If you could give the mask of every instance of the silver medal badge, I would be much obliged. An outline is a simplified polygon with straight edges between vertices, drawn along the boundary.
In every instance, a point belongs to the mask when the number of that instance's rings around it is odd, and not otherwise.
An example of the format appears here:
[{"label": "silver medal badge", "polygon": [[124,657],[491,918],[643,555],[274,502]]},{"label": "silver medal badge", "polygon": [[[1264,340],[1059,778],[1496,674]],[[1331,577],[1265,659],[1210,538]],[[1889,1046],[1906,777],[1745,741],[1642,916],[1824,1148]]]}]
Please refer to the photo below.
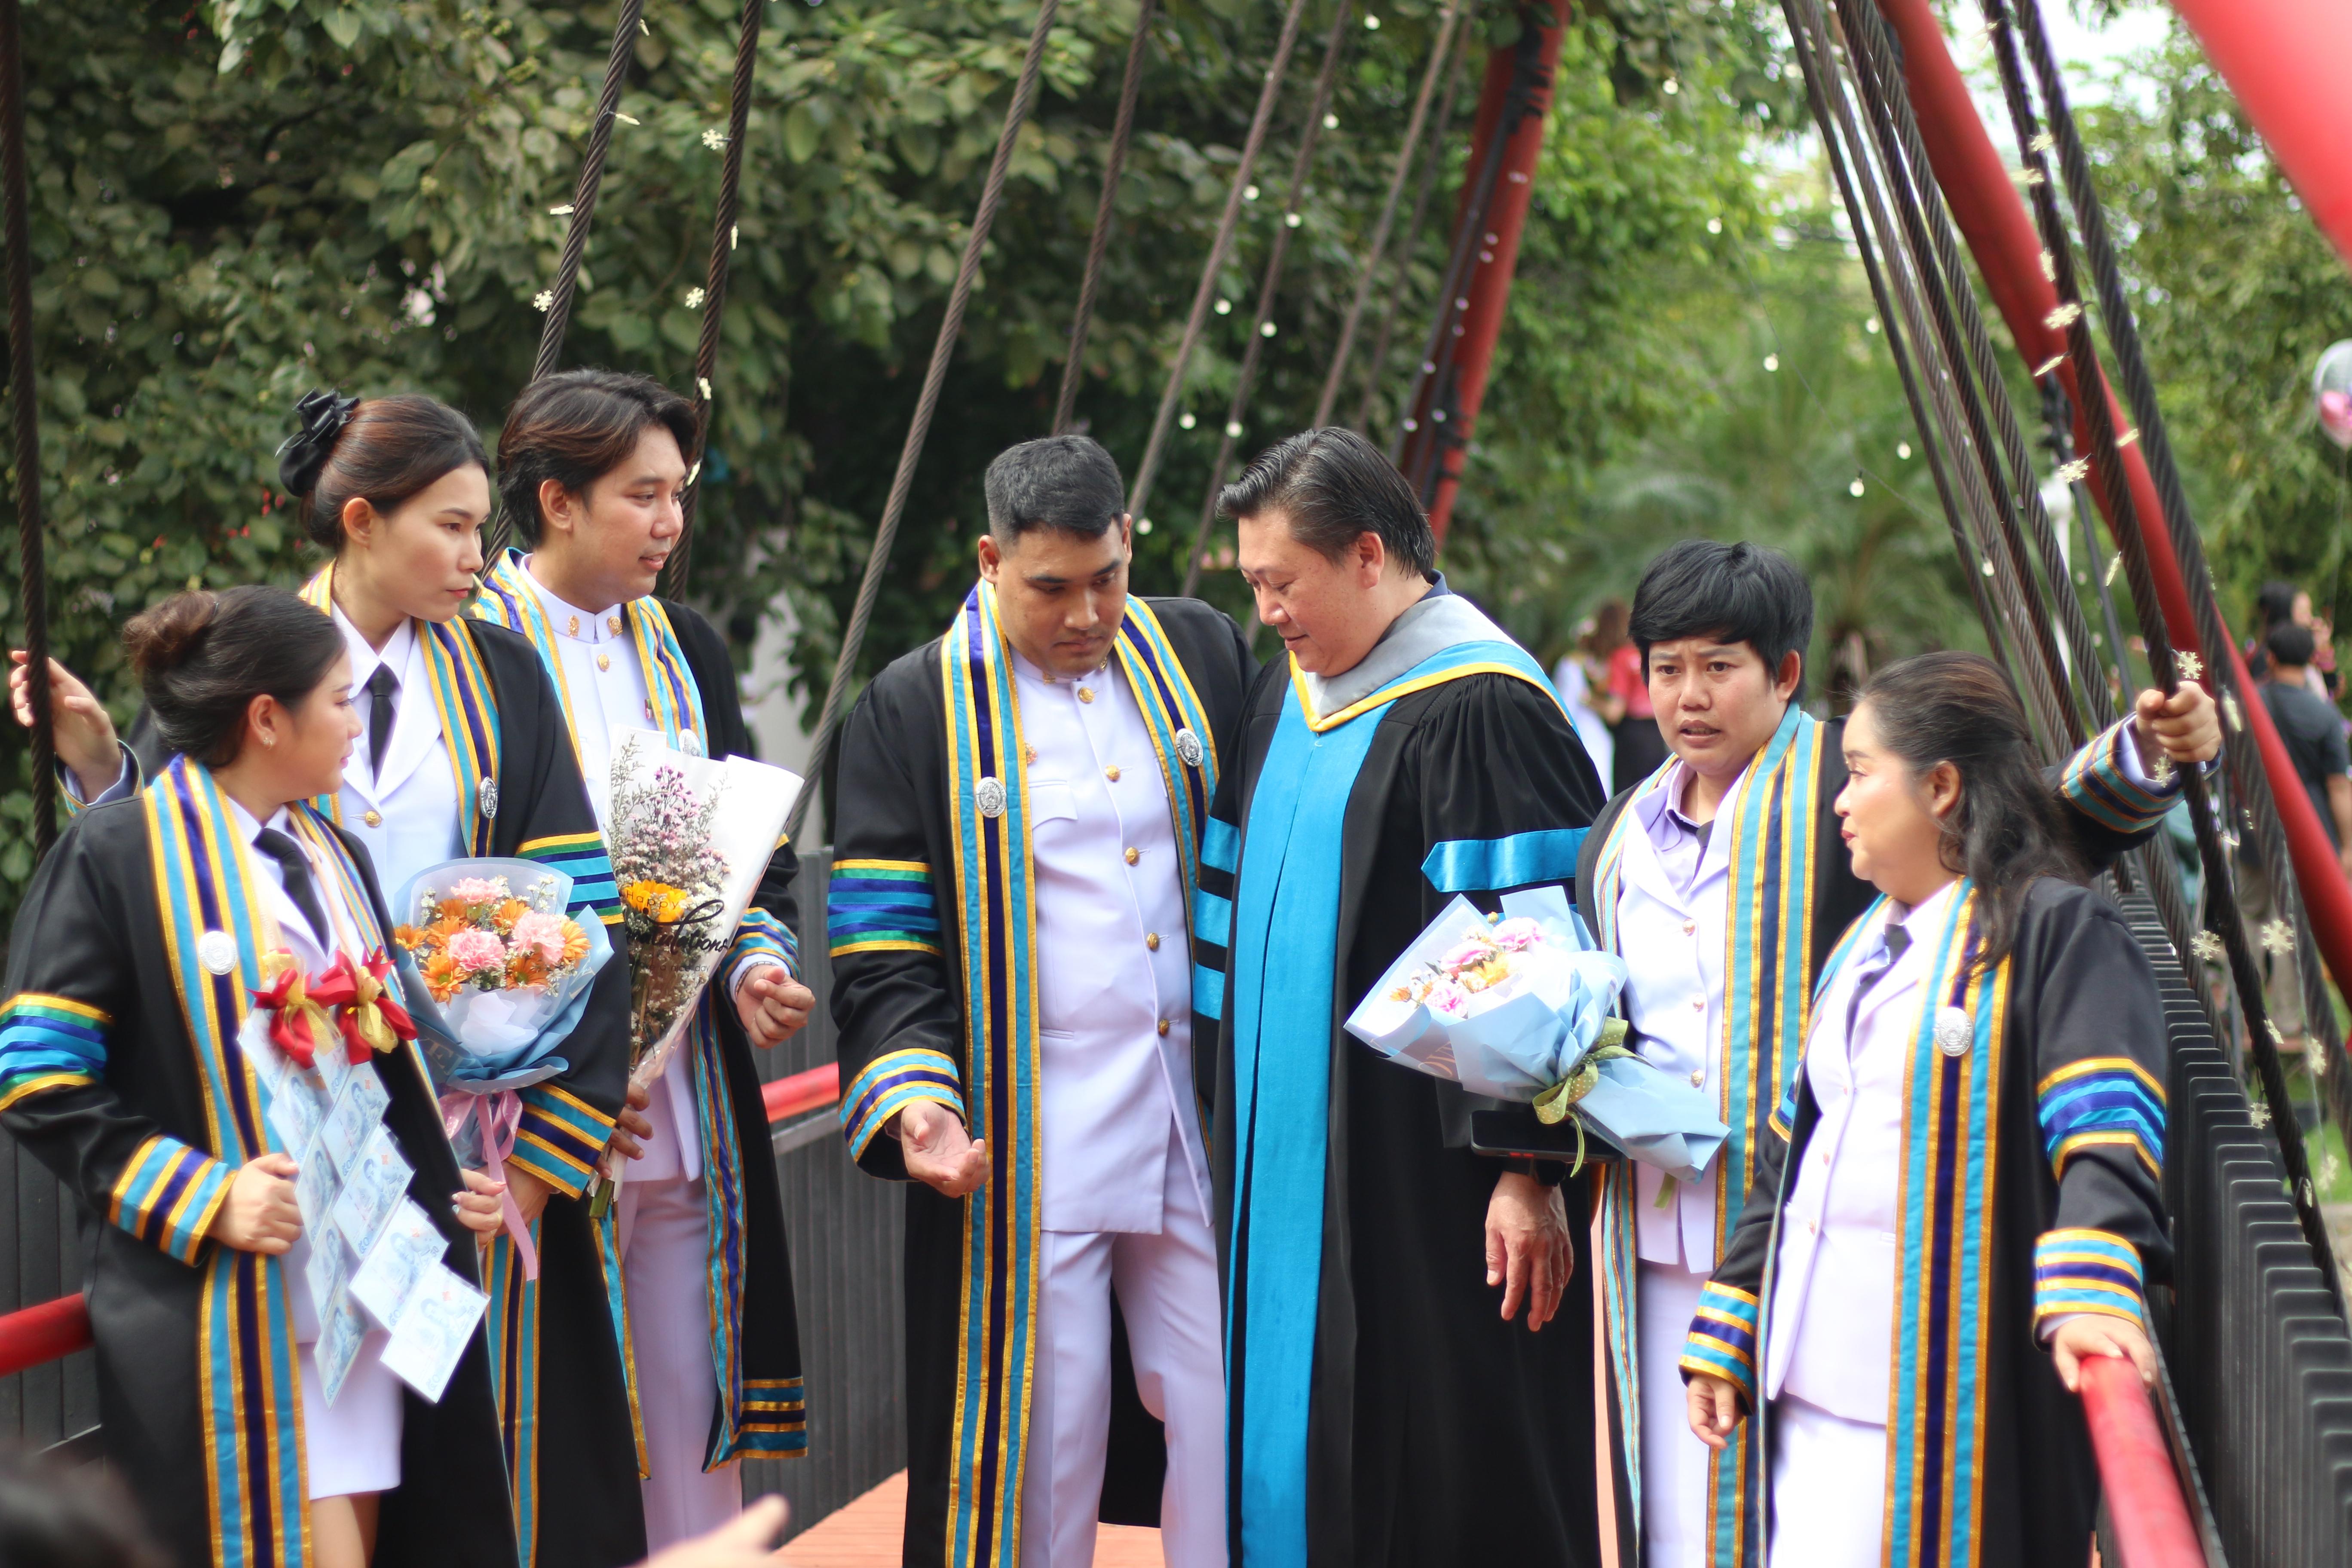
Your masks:
[{"label": "silver medal badge", "polygon": [[699,758],[705,754],[702,742],[696,733],[690,730],[681,731],[679,749],[688,756]]},{"label": "silver medal badge", "polygon": [[1187,726],[1179,730],[1174,738],[1174,748],[1180,759],[1186,766],[1196,768],[1202,764],[1205,753],[1202,739]]},{"label": "silver medal badge", "polygon": [[1935,1025],[1934,1038],[1937,1048],[1944,1055],[1956,1058],[1966,1054],[1973,1040],[1974,1026],[1969,1015],[1960,1007],[1948,1005],[1939,1009]]},{"label": "silver medal badge", "polygon": [[200,965],[215,976],[226,976],[237,966],[238,949],[235,939],[225,931],[214,930],[204,932],[195,943],[195,953]]},{"label": "silver medal badge", "polygon": [[479,783],[478,788],[478,805],[480,816],[485,819],[495,819],[499,805],[499,788],[495,778],[485,777]]},{"label": "silver medal badge", "polygon": [[1002,781],[994,776],[984,776],[974,784],[973,798],[977,808],[983,816],[992,819],[1003,816],[1007,807],[1007,791]]}]

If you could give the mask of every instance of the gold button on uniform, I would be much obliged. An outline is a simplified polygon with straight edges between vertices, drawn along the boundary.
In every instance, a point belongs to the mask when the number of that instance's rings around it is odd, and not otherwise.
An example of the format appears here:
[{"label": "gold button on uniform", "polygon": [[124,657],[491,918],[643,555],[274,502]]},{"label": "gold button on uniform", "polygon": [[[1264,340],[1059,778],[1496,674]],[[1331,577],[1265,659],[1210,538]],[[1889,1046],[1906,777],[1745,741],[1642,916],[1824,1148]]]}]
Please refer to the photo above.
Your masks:
[{"label": "gold button on uniform", "polygon": [[1024,763],[1034,764],[1037,759],[1037,753],[1034,746],[1024,744]]},{"label": "gold button on uniform", "polygon": [[1161,1037],[1166,1037],[1170,1030],[1170,1022],[1164,1018],[1157,1023],[1157,1033]]},{"label": "gold button on uniform", "polygon": [[579,629],[579,618],[575,616],[568,617],[566,630],[567,636],[577,636]]},{"label": "gold button on uniform", "polygon": [[1692,1005],[1695,1010],[1704,1011],[1706,1005],[1705,997],[1693,997]]},{"label": "gold button on uniform", "polygon": [[380,813],[372,809],[363,814],[362,819],[366,826],[372,828],[381,826],[383,819]]},{"label": "gold button on uniform", "polygon": [[1077,695],[1082,703],[1091,703],[1094,700],[1094,690],[1090,688],[1081,686],[1077,691]]},{"label": "gold button on uniform", "polygon": [[1120,770],[1116,764],[1105,766],[1105,774],[1108,780],[1114,783],[1118,782],[1120,777]]},{"label": "gold button on uniform", "polygon": [[614,635],[620,634],[623,629],[623,621],[619,616],[615,615],[607,618],[606,624],[608,631]]},{"label": "gold button on uniform", "polygon": [[1161,944],[1161,940],[1157,932],[1148,933],[1145,939],[1147,949],[1153,952],[1158,951]]},{"label": "gold button on uniform", "polygon": [[1688,935],[1695,934],[1696,927],[1696,921],[1685,920],[1682,924],[1681,928],[1684,934]]},{"label": "gold button on uniform", "polygon": [[1700,1088],[1704,1086],[1705,1077],[1704,1069],[1694,1069],[1690,1075],[1690,1082],[1694,1088]]},{"label": "gold button on uniform", "polygon": [[600,671],[608,671],[610,668],[610,658],[608,655],[600,653],[597,657],[597,667]]},{"label": "gold button on uniform", "polygon": [[1139,850],[1131,847],[1125,849],[1124,856],[1127,864],[1132,866],[1137,864],[1139,859]]}]

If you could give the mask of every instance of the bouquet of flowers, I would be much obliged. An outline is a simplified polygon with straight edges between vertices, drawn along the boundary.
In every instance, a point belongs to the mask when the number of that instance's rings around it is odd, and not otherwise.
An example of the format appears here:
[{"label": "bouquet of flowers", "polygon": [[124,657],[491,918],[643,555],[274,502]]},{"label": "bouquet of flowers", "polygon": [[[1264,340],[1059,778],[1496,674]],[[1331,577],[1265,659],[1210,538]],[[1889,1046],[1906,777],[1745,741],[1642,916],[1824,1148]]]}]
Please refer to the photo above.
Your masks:
[{"label": "bouquet of flowers", "polygon": [[1627,974],[1622,960],[1595,950],[1558,887],[1505,894],[1500,915],[1486,915],[1458,896],[1397,960],[1346,1021],[1349,1032],[1391,1059],[1486,1097],[1530,1105],[1546,1124],[1575,1118],[1580,1152],[1588,1130],[1623,1153],[1695,1180],[1728,1131],[1706,1094],[1642,1060],[1627,1044],[1627,1025],[1613,1014]]},{"label": "bouquet of flowers", "polygon": [[[600,921],[575,921],[565,913],[572,889],[570,877],[521,859],[462,858],[425,870],[411,879],[397,897],[394,938],[421,1046],[441,1101],[444,1122],[461,1161],[503,1181],[503,1159],[511,1152],[520,1114],[520,1090],[564,1073],[569,1064],[554,1053],[580,1021],[593,979],[613,954],[612,943]],[[510,1199],[506,1213],[528,1278],[536,1278],[536,1254]]]}]

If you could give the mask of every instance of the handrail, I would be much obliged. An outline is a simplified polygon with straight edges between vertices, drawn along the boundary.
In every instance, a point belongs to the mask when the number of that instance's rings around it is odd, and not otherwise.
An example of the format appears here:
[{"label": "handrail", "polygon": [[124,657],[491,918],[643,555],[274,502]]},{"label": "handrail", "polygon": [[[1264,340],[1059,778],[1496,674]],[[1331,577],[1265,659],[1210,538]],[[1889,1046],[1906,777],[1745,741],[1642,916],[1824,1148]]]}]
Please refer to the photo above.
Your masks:
[{"label": "handrail", "polygon": [[2204,1568],[2207,1559],[2192,1520],[2170,1447],[2147,1389],[2131,1363],[2120,1357],[2095,1354],[2081,1361],[2080,1389],[2101,1480],[2119,1568]]},{"label": "handrail", "polygon": [[[90,1347],[94,1343],[85,1298],[79,1292],[0,1316],[0,1376],[13,1375]],[[837,1103],[839,1097],[839,1064],[829,1063],[764,1084],[761,1096],[771,1126]]]}]

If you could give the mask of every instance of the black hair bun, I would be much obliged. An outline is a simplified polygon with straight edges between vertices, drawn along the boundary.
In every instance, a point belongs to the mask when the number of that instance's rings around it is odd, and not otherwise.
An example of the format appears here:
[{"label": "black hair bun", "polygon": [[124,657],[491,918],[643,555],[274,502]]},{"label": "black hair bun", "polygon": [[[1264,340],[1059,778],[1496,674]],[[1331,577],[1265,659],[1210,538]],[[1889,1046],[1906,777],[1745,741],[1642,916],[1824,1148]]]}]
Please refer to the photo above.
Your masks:
[{"label": "black hair bun", "polygon": [[209,591],[196,590],[178,594],[130,620],[123,632],[125,647],[135,671],[142,680],[184,665],[195,655],[202,641],[212,627],[217,609],[217,596]]},{"label": "black hair bun", "polygon": [[316,486],[337,439],[358,406],[360,399],[342,397],[331,389],[318,389],[299,400],[295,411],[303,426],[278,447],[280,486],[292,497],[307,496]]}]

